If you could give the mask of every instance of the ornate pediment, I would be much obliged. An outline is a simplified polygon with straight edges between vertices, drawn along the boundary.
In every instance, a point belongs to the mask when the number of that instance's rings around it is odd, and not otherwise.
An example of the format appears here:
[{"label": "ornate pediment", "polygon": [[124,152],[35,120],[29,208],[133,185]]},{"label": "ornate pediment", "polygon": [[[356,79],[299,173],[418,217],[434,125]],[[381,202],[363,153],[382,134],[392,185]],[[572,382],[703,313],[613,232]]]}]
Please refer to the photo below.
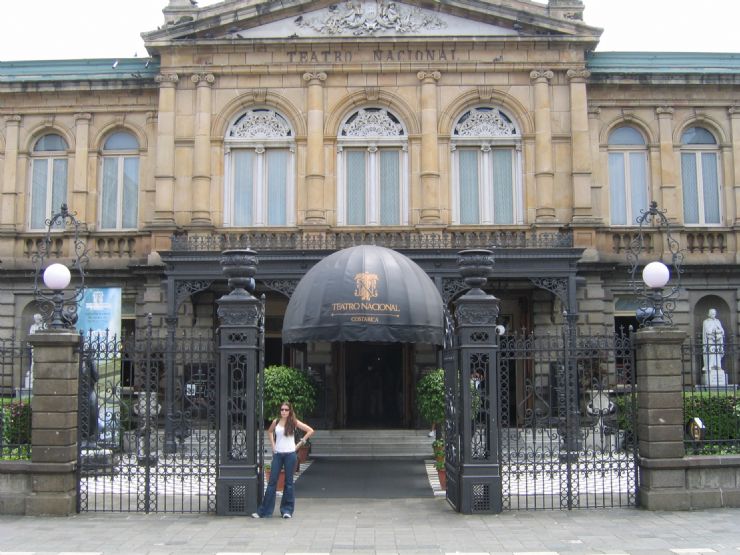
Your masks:
[{"label": "ornate pediment", "polygon": [[384,0],[346,0],[337,2],[297,0],[287,3],[270,0],[228,0],[203,8],[171,7],[164,10],[168,21],[160,29],[143,35],[148,45],[185,39],[194,40],[222,41],[323,38],[442,37],[497,37],[546,35],[550,37],[577,35],[598,38],[601,31],[551,11],[551,7],[526,0],[499,0],[496,4],[472,0],[457,0],[454,4],[435,1],[399,2]]}]

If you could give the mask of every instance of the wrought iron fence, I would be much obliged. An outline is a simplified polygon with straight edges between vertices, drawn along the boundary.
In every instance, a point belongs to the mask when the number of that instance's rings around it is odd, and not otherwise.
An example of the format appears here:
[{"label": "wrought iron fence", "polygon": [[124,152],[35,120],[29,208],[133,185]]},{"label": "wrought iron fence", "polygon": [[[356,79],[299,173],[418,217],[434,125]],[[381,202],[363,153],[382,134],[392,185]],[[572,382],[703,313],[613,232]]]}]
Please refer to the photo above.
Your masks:
[{"label": "wrought iron fence", "polygon": [[629,330],[606,329],[585,333],[567,325],[555,334],[514,333],[500,337],[499,363],[503,492],[505,509],[564,509],[636,505],[638,481],[637,469],[633,343]]},{"label": "wrought iron fence", "polygon": [[79,511],[161,512],[214,512],[216,507],[217,427],[217,388],[216,351],[211,329],[201,335],[192,331],[174,332],[152,327],[151,323],[123,340],[113,336],[92,334],[84,337],[80,366]]},{"label": "wrought iron fence", "polygon": [[10,460],[31,459],[31,402],[33,381],[32,358],[32,349],[28,343],[10,339],[0,339],[0,460]]},{"label": "wrought iron fence", "polygon": [[738,390],[740,379],[740,337],[721,337],[704,339],[700,336],[690,338],[684,343],[682,351],[684,393],[683,402],[686,453],[702,455],[740,454],[740,397]]}]

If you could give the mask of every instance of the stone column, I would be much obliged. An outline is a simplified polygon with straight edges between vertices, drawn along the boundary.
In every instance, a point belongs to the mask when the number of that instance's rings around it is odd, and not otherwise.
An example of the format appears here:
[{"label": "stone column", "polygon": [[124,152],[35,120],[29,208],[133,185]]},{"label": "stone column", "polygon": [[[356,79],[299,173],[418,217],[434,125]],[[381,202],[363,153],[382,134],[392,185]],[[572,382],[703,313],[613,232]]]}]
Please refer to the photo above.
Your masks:
[{"label": "stone column", "polygon": [[77,432],[78,416],[79,335],[72,330],[66,331],[43,331],[29,336],[34,355],[34,377],[32,405],[32,494],[26,499],[26,515],[52,515],[63,516],[75,514],[77,502],[77,479],[76,468],[78,456]]},{"label": "stone column", "polygon": [[681,213],[682,204],[678,199],[677,188],[676,160],[673,148],[673,109],[669,107],[657,107],[656,112],[659,121],[660,159],[661,183],[660,192],[656,191],[656,196],[661,197],[654,199],[661,207],[667,211],[667,216],[670,221],[677,221]]},{"label": "stone column", "polygon": [[684,457],[683,387],[681,346],[686,337],[685,332],[667,327],[654,327],[639,330],[635,335],[637,403],[637,415],[636,422],[639,445],[640,483],[640,506],[650,510],[678,510],[690,508],[690,498],[686,489],[685,471],[676,464]]},{"label": "stone column", "polygon": [[591,194],[592,166],[586,82],[590,75],[589,71],[585,69],[567,71],[567,76],[570,81],[571,139],[572,165],[573,197],[574,206],[573,213],[573,223],[593,223],[593,211]]},{"label": "stone column", "polygon": [[588,107],[589,131],[589,148],[591,152],[592,168],[591,189],[590,193],[593,219],[594,223],[603,223],[603,205],[602,201],[603,189],[602,183],[604,179],[600,173],[600,144],[599,134],[601,111],[600,107]]},{"label": "stone column", "polygon": [[16,195],[17,193],[16,188],[18,157],[19,128],[22,119],[20,115],[11,115],[6,118],[5,143],[5,152],[4,169],[2,191],[2,204],[0,208],[0,229],[15,231]]},{"label": "stone column", "polygon": [[306,206],[305,223],[313,225],[326,225],[326,209],[324,199],[325,170],[324,165],[324,108],[323,85],[327,78],[327,74],[323,72],[307,73],[303,74],[303,80],[307,82],[307,130],[306,165]]},{"label": "stone column", "polygon": [[735,211],[733,220],[735,225],[740,225],[740,106],[732,106],[728,110],[731,121],[732,141],[732,157],[734,170],[733,181],[733,186],[735,206]]},{"label": "stone column", "polygon": [[155,170],[155,211],[153,225],[158,226],[174,226],[174,190],[175,180],[174,173],[175,151],[175,126],[177,74],[159,74],[154,80],[160,84],[158,114],[156,163]]},{"label": "stone column", "polygon": [[534,84],[535,132],[535,171],[537,206],[536,211],[536,223],[547,223],[554,222],[556,218],[554,206],[554,178],[552,148],[552,135],[550,94],[549,81],[555,76],[551,70],[537,70],[530,73],[530,78]]},{"label": "stone column", "polygon": [[438,126],[437,101],[438,92],[437,84],[442,74],[438,71],[427,72],[421,71],[417,73],[417,77],[421,82],[421,166],[420,170],[421,190],[421,203],[420,224],[440,224],[439,187],[440,177],[439,173]]},{"label": "stone column", "polygon": [[76,147],[74,157],[74,180],[72,186],[72,191],[73,195],[71,212],[76,213],[78,219],[82,222],[87,222],[87,186],[89,145],[89,127],[92,116],[90,113],[77,113],[74,117],[76,128]]},{"label": "stone column", "polygon": [[191,217],[191,225],[200,227],[212,225],[210,209],[211,180],[211,150],[210,146],[211,122],[211,89],[215,79],[214,75],[209,73],[192,74],[191,81],[196,84],[196,103],[195,128],[191,201],[192,210]]}]

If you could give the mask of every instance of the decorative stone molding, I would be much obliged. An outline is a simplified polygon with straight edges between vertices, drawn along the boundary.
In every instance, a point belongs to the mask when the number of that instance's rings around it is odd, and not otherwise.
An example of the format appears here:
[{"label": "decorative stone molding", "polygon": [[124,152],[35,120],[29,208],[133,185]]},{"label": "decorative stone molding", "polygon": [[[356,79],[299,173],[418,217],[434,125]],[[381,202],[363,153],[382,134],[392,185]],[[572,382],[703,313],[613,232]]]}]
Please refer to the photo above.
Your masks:
[{"label": "decorative stone molding", "polygon": [[324,72],[319,72],[313,73],[307,72],[302,75],[303,80],[311,84],[319,84],[322,82],[327,80],[327,74]]},{"label": "decorative stone molding", "polygon": [[728,112],[731,117],[734,118],[740,117],[740,106],[732,106],[728,108]]},{"label": "decorative stone molding", "polygon": [[161,73],[154,77],[155,82],[164,85],[173,85],[177,84],[179,80],[179,76],[175,73]]},{"label": "decorative stone molding", "polygon": [[287,138],[292,137],[292,131],[288,123],[282,116],[271,110],[249,110],[228,130],[227,137],[233,139],[253,139],[276,138]]},{"label": "decorative stone molding", "polygon": [[5,118],[5,120],[7,125],[15,124],[18,125],[20,124],[22,120],[22,116],[20,115],[10,115]]},{"label": "decorative stone molding", "polygon": [[424,71],[420,71],[416,74],[418,79],[424,82],[434,82],[438,81],[441,77],[441,72],[437,71],[432,71],[428,72]]},{"label": "decorative stone molding", "polygon": [[74,114],[74,119],[75,123],[80,122],[85,122],[89,123],[92,118],[92,114],[90,113],[78,113]]},{"label": "decorative stone molding", "polygon": [[490,101],[493,97],[495,91],[494,87],[488,86],[479,86],[477,90],[478,90],[478,96],[480,100],[486,101]]},{"label": "decorative stone molding", "polygon": [[554,72],[550,70],[534,70],[530,72],[530,78],[532,81],[539,82],[543,81],[547,82],[554,78]]},{"label": "decorative stone molding", "polygon": [[259,89],[254,89],[253,92],[254,101],[260,103],[264,103],[266,100],[267,93],[267,89],[265,88],[257,88]]},{"label": "decorative stone molding", "polygon": [[591,72],[584,68],[582,69],[569,69],[566,73],[567,78],[572,82],[581,82],[587,80],[591,76]]},{"label": "decorative stone molding", "polygon": [[390,32],[402,34],[447,27],[442,19],[435,15],[422,12],[419,8],[413,8],[392,2],[388,3],[376,0],[375,7],[369,2],[356,3],[352,2],[338,3],[330,7],[328,13],[313,17],[298,16],[293,22],[299,27],[308,28],[324,35],[338,35],[373,36],[379,33]]},{"label": "decorative stone molding", "polygon": [[210,73],[196,73],[191,76],[191,81],[199,86],[201,85],[208,86],[212,85],[215,81],[215,76]]},{"label": "decorative stone molding", "polygon": [[601,108],[597,106],[590,105],[588,108],[588,117],[593,119],[597,119],[600,117],[601,113]]},{"label": "decorative stone molding", "polygon": [[660,106],[662,107],[657,107],[655,111],[657,115],[660,119],[662,117],[667,118],[672,118],[674,113],[674,109],[670,107],[666,106]]},{"label": "decorative stone molding", "polygon": [[365,87],[365,93],[366,99],[369,101],[374,102],[378,100],[380,95],[380,89],[377,87]]}]

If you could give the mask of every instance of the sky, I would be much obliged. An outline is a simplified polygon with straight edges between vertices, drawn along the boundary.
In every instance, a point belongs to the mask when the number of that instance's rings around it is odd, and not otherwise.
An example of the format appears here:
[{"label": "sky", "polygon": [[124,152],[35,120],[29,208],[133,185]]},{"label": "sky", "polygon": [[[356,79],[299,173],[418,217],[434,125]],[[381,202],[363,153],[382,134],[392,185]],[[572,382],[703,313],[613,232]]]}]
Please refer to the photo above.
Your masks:
[{"label": "sky", "polygon": [[[89,58],[147,57],[140,32],[154,30],[164,22],[161,11],[169,0],[3,0],[3,24],[0,34],[0,61]],[[653,51],[740,52],[740,40],[737,34],[737,26],[740,19],[740,0],[593,0],[585,0],[584,20],[588,24],[605,29],[597,51]],[[200,7],[214,4],[221,0],[199,0]]]}]

